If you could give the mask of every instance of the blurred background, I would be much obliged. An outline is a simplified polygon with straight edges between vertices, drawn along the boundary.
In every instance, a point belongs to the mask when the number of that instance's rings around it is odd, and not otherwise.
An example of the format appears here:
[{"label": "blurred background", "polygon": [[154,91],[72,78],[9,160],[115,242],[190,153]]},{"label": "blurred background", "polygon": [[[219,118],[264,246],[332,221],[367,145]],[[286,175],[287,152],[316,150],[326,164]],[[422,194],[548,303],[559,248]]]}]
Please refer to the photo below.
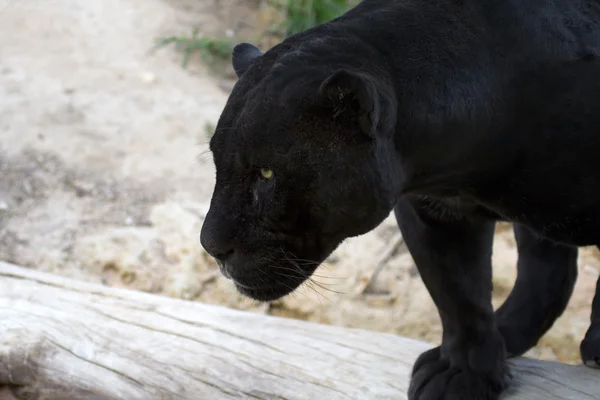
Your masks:
[{"label": "blurred background", "polygon": [[[229,0],[114,0],[92,1],[66,0],[0,0],[0,260],[31,268],[98,283],[289,318],[382,331],[439,344],[441,331],[438,314],[402,241],[392,216],[367,235],[347,240],[316,273],[313,280],[288,297],[269,304],[259,304],[239,296],[200,246],[198,237],[214,184],[214,167],[206,146],[235,79],[230,63],[231,48],[240,41],[251,41],[264,51],[287,36],[341,15],[354,1],[294,0]],[[579,344],[589,324],[590,306],[600,268],[600,257],[594,248],[581,250],[579,281],[566,313],[528,356],[579,364]],[[499,224],[494,246],[494,306],[499,306],[512,287],[516,272],[516,250],[511,225]]]}]

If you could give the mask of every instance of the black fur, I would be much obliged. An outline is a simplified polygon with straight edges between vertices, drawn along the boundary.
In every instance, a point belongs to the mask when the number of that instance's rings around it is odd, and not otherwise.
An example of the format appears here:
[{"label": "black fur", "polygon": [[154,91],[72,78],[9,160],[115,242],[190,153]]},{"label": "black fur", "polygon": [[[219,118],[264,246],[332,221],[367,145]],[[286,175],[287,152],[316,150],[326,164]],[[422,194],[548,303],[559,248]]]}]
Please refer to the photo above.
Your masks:
[{"label": "black fur", "polygon": [[[594,49],[600,45],[600,0],[443,0],[421,1],[365,0],[340,18],[290,37],[263,54],[253,45],[241,44],[234,51],[232,64],[240,77],[229,98],[210,144],[216,167],[216,186],[200,238],[205,249],[217,259],[242,293],[262,301],[274,300],[295,290],[344,239],[369,232],[394,209],[402,234],[441,316],[444,332],[442,346],[423,354],[415,364],[409,392],[410,400],[467,399],[496,399],[508,382],[507,355],[520,355],[536,343],[565,309],[577,275],[577,246],[600,245],[600,69]],[[513,221],[519,254],[517,282],[506,302],[494,314],[491,302],[491,256],[494,226],[497,220]],[[600,360],[600,300],[597,294],[590,329],[582,345],[582,356],[589,366]],[[272,179],[263,178],[260,169],[272,169]]]}]

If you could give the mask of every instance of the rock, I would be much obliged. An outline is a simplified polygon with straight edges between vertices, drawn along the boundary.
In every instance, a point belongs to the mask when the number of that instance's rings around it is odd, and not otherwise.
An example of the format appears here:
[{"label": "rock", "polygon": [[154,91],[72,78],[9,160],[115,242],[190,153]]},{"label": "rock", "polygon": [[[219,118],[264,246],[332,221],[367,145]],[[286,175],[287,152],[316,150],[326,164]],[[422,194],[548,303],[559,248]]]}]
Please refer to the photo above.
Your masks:
[{"label": "rock", "polygon": [[140,78],[143,82],[147,83],[151,83],[155,82],[156,78],[156,76],[151,72],[145,72],[141,74],[140,73]]},{"label": "rock", "polygon": [[494,304],[501,304],[513,288],[517,274],[517,251],[512,230],[503,230],[496,233],[493,248],[492,262],[493,266],[493,298]]},{"label": "rock", "polygon": [[184,207],[181,203],[168,202],[155,205],[150,212],[151,227],[117,227],[80,238],[74,247],[73,254],[84,268],[92,275],[101,276],[104,283],[113,286],[122,286],[150,292],[162,292],[170,296],[191,299],[198,297],[203,288],[204,283],[215,279],[218,274],[218,269],[214,261],[200,245],[198,238],[202,221],[198,215],[198,211],[206,208],[202,205]]}]

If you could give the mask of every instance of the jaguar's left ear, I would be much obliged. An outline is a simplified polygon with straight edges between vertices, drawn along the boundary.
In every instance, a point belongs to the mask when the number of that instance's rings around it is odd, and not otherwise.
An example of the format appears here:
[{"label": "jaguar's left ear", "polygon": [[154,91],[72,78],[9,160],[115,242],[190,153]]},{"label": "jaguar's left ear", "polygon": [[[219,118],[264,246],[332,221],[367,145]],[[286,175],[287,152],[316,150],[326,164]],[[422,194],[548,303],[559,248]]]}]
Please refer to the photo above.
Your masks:
[{"label": "jaguar's left ear", "polygon": [[232,55],[232,65],[238,78],[241,77],[254,60],[262,56],[263,54],[257,47],[249,43],[240,43],[233,48]]},{"label": "jaguar's left ear", "polygon": [[333,105],[336,110],[348,111],[348,109],[357,111],[359,124],[362,132],[371,137],[391,135],[395,132],[397,117],[397,102],[394,91],[390,84],[368,74],[341,69],[331,75],[323,81],[319,89],[319,94],[326,97]]}]

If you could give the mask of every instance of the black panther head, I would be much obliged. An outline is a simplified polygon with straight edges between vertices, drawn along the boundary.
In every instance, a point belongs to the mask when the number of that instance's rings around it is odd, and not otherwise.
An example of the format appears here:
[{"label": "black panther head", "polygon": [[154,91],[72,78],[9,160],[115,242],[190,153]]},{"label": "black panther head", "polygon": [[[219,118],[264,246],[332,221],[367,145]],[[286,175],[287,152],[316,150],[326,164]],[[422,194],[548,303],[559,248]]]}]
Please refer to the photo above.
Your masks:
[{"label": "black panther head", "polygon": [[216,169],[216,182],[210,208],[201,231],[201,244],[220,264],[224,274],[232,279],[240,292],[254,299],[268,301],[287,295],[300,286],[344,239],[366,233],[378,225],[390,212],[396,202],[400,182],[398,162],[394,142],[396,103],[393,89],[380,77],[345,65],[340,66],[328,59],[326,46],[320,45],[312,52],[308,46],[294,46],[284,43],[263,54],[256,47],[246,43],[236,46],[233,52],[233,66],[239,78],[227,102],[210,143]]}]

